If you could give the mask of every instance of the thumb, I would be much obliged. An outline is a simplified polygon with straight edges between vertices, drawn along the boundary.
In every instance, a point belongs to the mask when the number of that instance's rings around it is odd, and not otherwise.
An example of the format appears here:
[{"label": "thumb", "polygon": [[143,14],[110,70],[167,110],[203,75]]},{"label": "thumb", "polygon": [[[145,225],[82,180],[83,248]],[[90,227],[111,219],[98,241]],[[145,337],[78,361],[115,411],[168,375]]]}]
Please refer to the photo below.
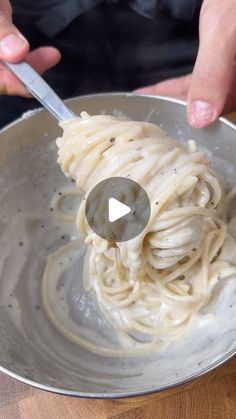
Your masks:
[{"label": "thumb", "polygon": [[206,126],[215,121],[222,111],[225,103],[231,82],[233,73],[233,67],[236,45],[235,25],[236,7],[235,0],[206,0],[203,4],[200,16],[200,26],[199,30],[200,40],[200,46],[192,77],[188,94],[188,101],[187,114],[189,122],[193,127],[200,128]]},{"label": "thumb", "polygon": [[12,23],[9,17],[7,18],[3,12],[3,8],[0,12],[0,59],[5,60],[11,62],[16,62],[21,60],[25,58],[29,51],[29,43],[25,38],[19,31]]}]

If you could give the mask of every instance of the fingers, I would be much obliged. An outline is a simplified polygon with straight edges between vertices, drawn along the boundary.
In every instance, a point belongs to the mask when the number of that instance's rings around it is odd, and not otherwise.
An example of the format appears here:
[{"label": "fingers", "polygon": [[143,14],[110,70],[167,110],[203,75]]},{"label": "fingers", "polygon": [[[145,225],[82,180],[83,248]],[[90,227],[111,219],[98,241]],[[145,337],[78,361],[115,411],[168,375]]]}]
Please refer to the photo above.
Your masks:
[{"label": "fingers", "polygon": [[236,4],[235,0],[205,0],[202,7],[200,18],[200,46],[191,81],[188,96],[187,116],[190,124],[196,128],[200,128],[211,124],[222,112],[232,80],[234,70],[233,66],[236,48]]},{"label": "fingers", "polygon": [[27,97],[31,97],[30,96],[27,91],[23,85],[14,75],[4,68],[4,67],[0,66],[0,94],[3,95],[15,95]]},{"label": "fingers", "polygon": [[[59,62],[61,57],[60,52],[56,48],[50,47],[41,47],[29,53],[27,57],[26,56],[26,61],[35,68],[37,72],[41,74],[48,70]],[[30,93],[27,90],[23,85],[12,73],[7,70],[2,66],[0,66],[0,93],[7,95],[17,95],[27,97],[31,97]]]},{"label": "fingers", "polygon": [[30,53],[27,57],[26,61],[40,74],[42,74],[49,69],[54,66],[60,61],[61,57],[60,51],[53,47],[42,47],[30,52]]},{"label": "fingers", "polygon": [[8,2],[1,1],[0,4],[0,59],[2,59],[11,62],[16,62],[23,59],[28,53],[29,49],[29,43],[25,38],[12,23],[11,18],[11,9]]},{"label": "fingers", "polygon": [[186,99],[191,79],[191,75],[186,75],[188,76],[184,76],[167,80],[156,84],[135,90],[136,93],[152,94],[156,95],[160,95],[169,96],[182,99]]},{"label": "fingers", "polygon": [[[23,36],[12,23],[11,17],[12,15],[12,9],[9,0],[0,0],[0,59],[2,59],[11,62],[15,62],[24,58],[28,53],[29,49],[29,45],[27,41]],[[17,94],[24,93],[25,90],[22,85],[17,79],[1,66],[0,67],[0,94],[7,94],[8,90],[12,92],[16,89]]]},{"label": "fingers", "polygon": [[7,18],[11,21],[12,19],[12,8],[10,3],[9,0],[0,0],[0,9]]},{"label": "fingers", "polygon": [[[11,17],[12,11],[11,6],[8,0],[0,0],[0,59],[10,62],[16,62],[24,59],[27,61],[41,74],[52,67],[59,62],[61,57],[60,53],[56,48],[46,47],[39,48],[29,53],[29,43],[16,27],[12,24]],[[19,95],[27,97],[31,96],[19,80],[1,65],[0,66],[0,94],[13,95]]]}]

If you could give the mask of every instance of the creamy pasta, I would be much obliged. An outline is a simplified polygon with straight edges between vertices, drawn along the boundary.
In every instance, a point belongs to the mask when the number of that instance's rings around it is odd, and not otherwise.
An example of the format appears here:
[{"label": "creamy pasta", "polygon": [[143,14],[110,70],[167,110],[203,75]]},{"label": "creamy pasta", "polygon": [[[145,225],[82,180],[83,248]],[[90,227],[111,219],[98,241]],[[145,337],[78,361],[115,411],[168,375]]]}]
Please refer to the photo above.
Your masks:
[{"label": "creamy pasta", "polygon": [[[156,125],[145,122],[128,121],[105,115],[91,116],[82,112],[81,117],[61,124],[64,131],[62,137],[57,139],[59,157],[58,162],[66,176],[73,178],[78,186],[85,194],[76,217],[77,228],[84,235],[88,250],[84,266],[84,286],[87,291],[93,293],[106,319],[114,328],[137,346],[149,349],[161,348],[183,334],[201,308],[208,303],[213,288],[219,280],[236,272],[233,261],[228,258],[227,246],[236,246],[234,241],[227,230],[227,206],[234,196],[233,190],[227,200],[224,186],[212,169],[203,152],[197,150],[194,140],[185,145],[171,139]],[[151,214],[149,222],[141,234],[129,241],[117,243],[106,241],[94,233],[89,226],[85,216],[85,206],[87,197],[92,188],[100,181],[113,176],[128,177],[141,185],[148,194],[151,204]]]}]

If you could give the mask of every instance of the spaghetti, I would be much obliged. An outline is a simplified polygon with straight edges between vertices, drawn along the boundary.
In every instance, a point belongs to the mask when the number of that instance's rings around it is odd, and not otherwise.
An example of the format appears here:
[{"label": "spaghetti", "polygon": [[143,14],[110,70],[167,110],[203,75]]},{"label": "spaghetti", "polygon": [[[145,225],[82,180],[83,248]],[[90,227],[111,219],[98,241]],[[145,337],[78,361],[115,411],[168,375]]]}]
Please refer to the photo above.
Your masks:
[{"label": "spaghetti", "polygon": [[[159,127],[151,123],[128,121],[107,115],[91,116],[83,112],[80,118],[60,124],[64,130],[63,136],[57,139],[59,157],[58,162],[66,176],[74,178],[77,186],[86,193],[76,216],[77,228],[85,237],[88,248],[84,269],[84,287],[89,292],[93,292],[100,308],[108,322],[137,346],[154,349],[167,345],[185,332],[200,309],[209,302],[214,285],[223,278],[236,272],[236,269],[226,255],[225,249],[229,243],[235,247],[235,243],[227,230],[227,220],[226,207],[235,194],[234,190],[227,199],[224,188],[203,153],[197,150],[195,144],[192,140],[186,145],[170,139]],[[107,241],[95,234],[88,225],[85,215],[85,205],[88,194],[97,183],[113,176],[128,177],[138,183],[146,190],[151,202],[151,217],[143,232],[133,239],[125,242],[115,243]]]}]

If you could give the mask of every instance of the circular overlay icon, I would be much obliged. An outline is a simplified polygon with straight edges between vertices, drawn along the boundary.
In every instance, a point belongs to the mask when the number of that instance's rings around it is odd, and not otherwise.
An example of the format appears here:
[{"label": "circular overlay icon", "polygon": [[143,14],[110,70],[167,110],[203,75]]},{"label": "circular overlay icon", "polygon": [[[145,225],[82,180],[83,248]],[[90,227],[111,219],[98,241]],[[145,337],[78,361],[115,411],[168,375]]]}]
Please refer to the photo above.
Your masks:
[{"label": "circular overlay icon", "polygon": [[149,221],[151,209],[148,196],[144,189],[137,183],[130,179],[122,177],[111,177],[100,182],[92,189],[87,198],[85,208],[86,217],[89,225],[94,232],[101,237],[109,241],[120,242],[131,240],[140,234],[144,229]]}]

